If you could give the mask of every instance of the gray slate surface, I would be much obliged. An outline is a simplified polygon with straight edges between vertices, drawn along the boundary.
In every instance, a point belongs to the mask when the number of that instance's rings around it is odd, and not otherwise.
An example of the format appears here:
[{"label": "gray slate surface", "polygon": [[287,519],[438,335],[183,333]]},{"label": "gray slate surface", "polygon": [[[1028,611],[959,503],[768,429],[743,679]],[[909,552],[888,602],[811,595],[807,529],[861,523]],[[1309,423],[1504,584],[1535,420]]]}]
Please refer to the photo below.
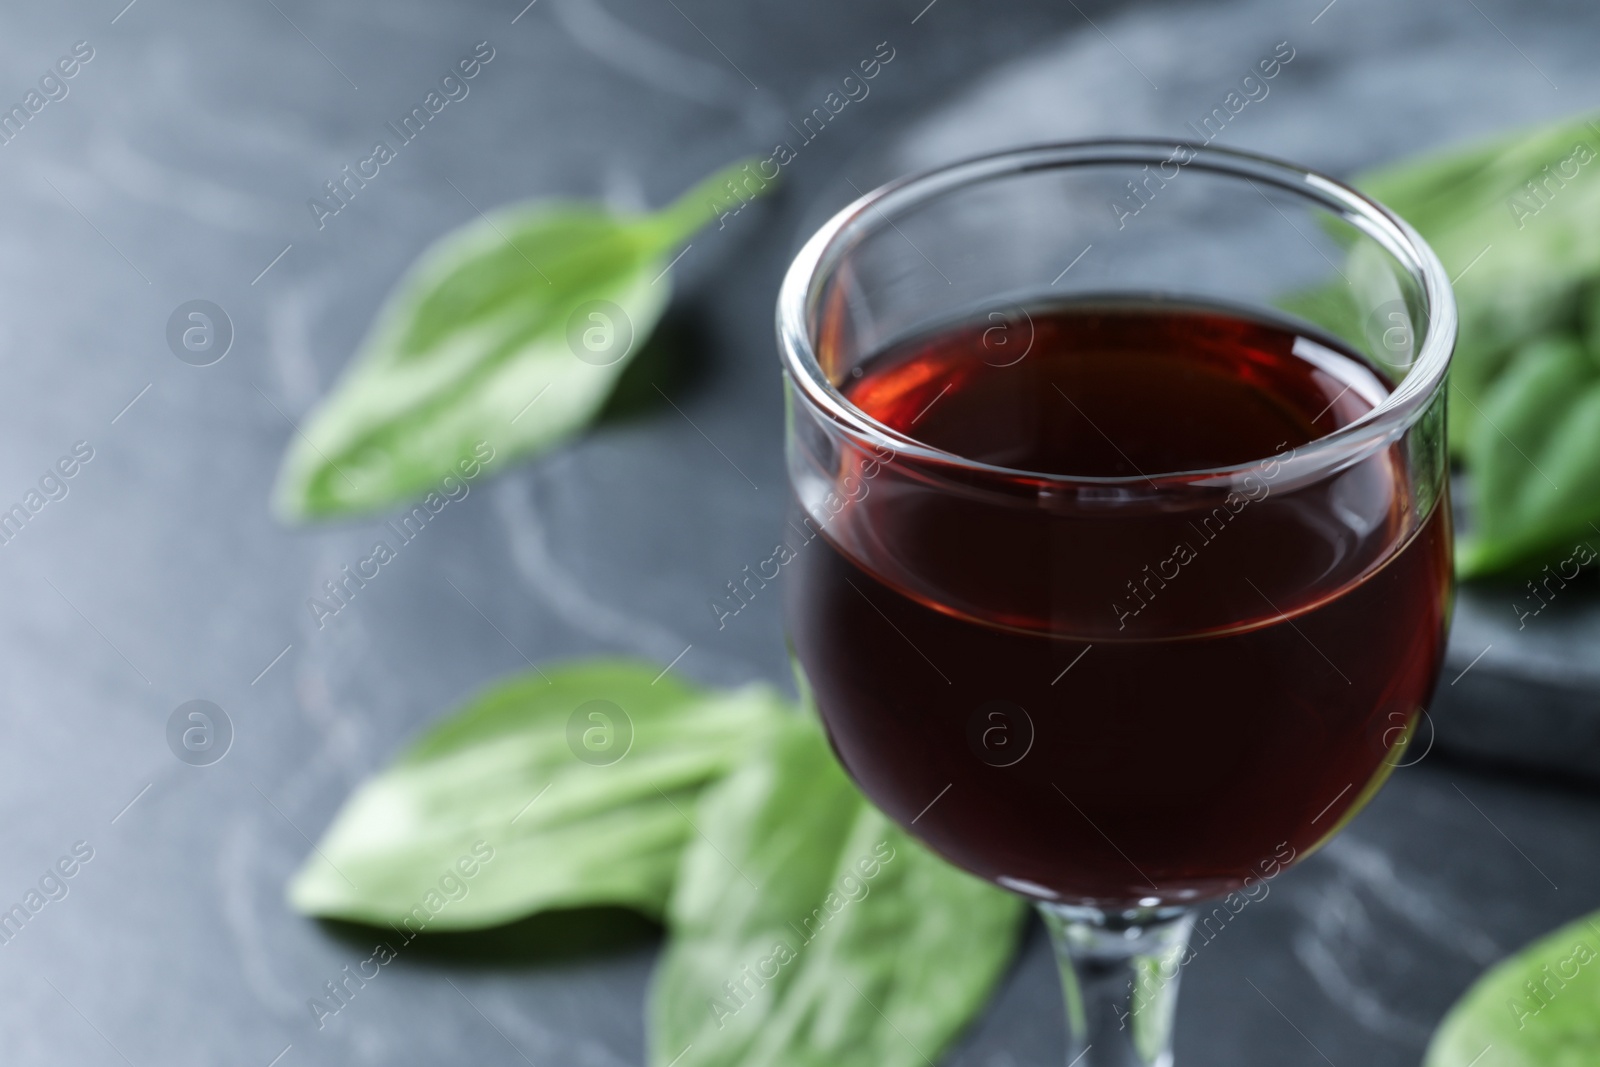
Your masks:
[{"label": "gray slate surface", "polygon": [[[1579,108],[1594,98],[1575,6],[1534,19],[1505,2],[1411,4],[1401,17],[1376,0],[1313,4],[1129,8],[1016,4],[803,5],[573,0],[501,3],[97,2],[17,7],[0,15],[1,99],[17,99],[79,39],[96,55],[0,154],[0,496],[9,506],[79,439],[96,455],[0,554],[7,723],[0,752],[0,900],[18,899],[78,840],[94,857],[0,954],[0,1063],[238,1064],[641,1063],[643,994],[655,948],[648,936],[596,956],[536,960],[509,943],[485,958],[423,951],[400,961],[318,1032],[305,999],[371,951],[287,912],[281,886],[349,790],[441,709],[495,675],[565,656],[613,650],[652,656],[708,683],[788,678],[774,596],[717,631],[705,599],[769,543],[783,509],[778,378],[769,325],[773,292],[796,237],[844,163],[906,134],[910,119],[1002,63],[1068,37],[1105,95],[1006,102],[997,114],[1037,114],[1054,135],[1171,130],[1212,101],[1211,71],[1231,70],[1287,36],[1308,49],[1238,141],[1340,171],[1478,128]],[[657,377],[687,414],[641,402],[563,453],[474,487],[326,628],[317,629],[304,600],[371,545],[377,521],[290,532],[270,520],[265,498],[292,426],[328,387],[388,287],[427,241],[491,204],[556,192],[657,204],[727,158],[764,147],[884,39],[898,54],[864,100],[793,164],[785,196],[699,238],[679,267],[678,364]],[[1429,1027],[1485,963],[1600,901],[1600,797],[1575,789],[1481,773],[1434,755],[1403,772],[1336,844],[1288,875],[1201,954],[1188,976],[1177,1041],[1184,1064],[1414,1064]],[[1059,1062],[1060,1003],[1048,953],[1037,935],[956,1062],[995,1067]],[[320,232],[304,204],[481,39],[497,52],[470,90]],[[196,697],[224,707],[238,735],[225,760],[201,769],[177,762],[164,739],[169,713]],[[172,310],[199,297],[225,307],[237,334],[227,358],[202,369],[174,359],[163,336]],[[1163,85],[1155,94],[1122,62],[1118,48]],[[1318,101],[1342,84],[1341,108],[1319,112]],[[736,459],[753,489],[705,440]]]}]

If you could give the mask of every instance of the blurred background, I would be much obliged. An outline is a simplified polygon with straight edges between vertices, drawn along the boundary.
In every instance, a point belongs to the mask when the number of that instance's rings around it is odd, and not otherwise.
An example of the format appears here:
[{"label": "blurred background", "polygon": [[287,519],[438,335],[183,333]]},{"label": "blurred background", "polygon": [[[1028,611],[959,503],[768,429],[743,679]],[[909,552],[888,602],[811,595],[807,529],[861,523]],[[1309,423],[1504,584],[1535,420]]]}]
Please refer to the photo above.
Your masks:
[{"label": "blurred background", "polygon": [[[370,949],[289,911],[282,888],[350,790],[444,708],[506,671],[598,651],[647,656],[703,683],[790,682],[775,589],[720,628],[708,602],[745,563],[765,556],[783,515],[782,400],[771,323],[777,282],[803,235],[860,189],[907,170],[1018,142],[1100,135],[1183,136],[1259,58],[1287,40],[1296,57],[1218,140],[1341,174],[1483,132],[1587,110],[1600,95],[1590,7],[1477,0],[1156,3],[694,0],[339,0],[71,0],[10,6],[0,17],[0,103],[17,102],[66,55],[80,68],[0,146],[0,508],[21,500],[63,456],[92,457],[0,550],[0,679],[5,695],[0,751],[0,898],[10,904],[82,841],[93,857],[0,953],[0,1063],[21,1065],[530,1063],[593,1067],[642,1063],[644,988],[658,943],[647,928],[599,953],[562,954],[546,930],[440,941],[406,956],[320,1030],[305,1001]],[[1600,901],[1600,685],[1593,571],[1536,638],[1514,630],[1513,592],[1470,590],[1427,733],[1435,742],[1339,837],[1201,951],[1186,981],[1175,1041],[1185,1065],[1414,1064],[1443,1012],[1486,965]],[[368,550],[382,517],[299,530],[280,525],[267,506],[279,458],[404,269],[433,239],[497,204],[557,194],[653,208],[727,161],[770,149],[883,45],[893,61],[784,168],[782,190],[699,234],[677,265],[673,308],[604,420],[575,444],[477,483],[334,619],[317,620],[305,602]],[[1034,930],[994,1005],[949,1061],[974,1067],[1060,1063],[1061,997],[1043,932]],[[476,78],[334,216],[307,207],[483,41],[493,54]],[[166,731],[173,709],[198,698],[223,708],[233,738],[225,759],[200,767],[176,759]],[[197,299],[221,309],[208,361],[170,342],[169,323]]]}]

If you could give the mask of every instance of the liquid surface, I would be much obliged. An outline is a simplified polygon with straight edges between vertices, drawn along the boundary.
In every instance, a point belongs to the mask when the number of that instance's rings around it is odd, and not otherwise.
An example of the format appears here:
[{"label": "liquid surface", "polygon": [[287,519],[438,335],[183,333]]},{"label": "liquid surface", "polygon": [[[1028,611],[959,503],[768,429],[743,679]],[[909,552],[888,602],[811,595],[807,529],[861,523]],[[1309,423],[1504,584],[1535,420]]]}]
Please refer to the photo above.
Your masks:
[{"label": "liquid surface", "polygon": [[846,386],[846,396],[865,413],[929,446],[963,457],[1024,471],[1087,477],[1149,476],[1249,463],[1312,441],[1368,412],[1390,389],[1366,362],[1271,323],[1188,305],[1106,305],[987,318],[896,347],[876,357]]},{"label": "liquid surface", "polygon": [[[1249,487],[1179,503],[1111,505],[1091,492],[1070,500],[1016,495],[1016,486],[953,481],[934,463],[847,453],[829,473],[842,506],[831,516],[796,507],[794,571],[787,590],[790,634],[841,762],[879,806],[952,862],[1034,897],[1108,906],[1211,897],[1273,873],[1313,848],[1377,788],[1435,682],[1447,625],[1450,536],[1447,505],[1417,509],[1403,454],[1396,448],[1307,487],[1275,486],[1272,462]],[[1151,305],[1038,308],[996,333],[991,319],[962,325],[882,352],[845,386],[850,399],[878,420],[932,447],[1020,471],[1130,477],[1238,464],[1286,453],[1361,416],[1386,395],[1388,383],[1362,359],[1280,326],[1216,309]]]}]

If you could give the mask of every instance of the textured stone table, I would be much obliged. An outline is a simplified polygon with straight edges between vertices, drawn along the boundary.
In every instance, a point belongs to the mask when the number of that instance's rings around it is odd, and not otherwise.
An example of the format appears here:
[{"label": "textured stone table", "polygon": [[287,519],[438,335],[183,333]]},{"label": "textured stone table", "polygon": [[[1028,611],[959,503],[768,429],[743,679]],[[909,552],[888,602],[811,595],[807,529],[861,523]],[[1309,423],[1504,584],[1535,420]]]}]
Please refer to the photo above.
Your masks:
[{"label": "textured stone table", "polygon": [[[1101,96],[1001,99],[993,133],[1178,132],[1184,115],[1209,109],[1217,77],[1287,37],[1305,52],[1237,140],[1341,171],[1457,134],[1584,106],[1595,86],[1545,75],[1578,67],[1590,37],[1522,23],[1509,2],[1420,5],[1396,22],[1376,0],[1237,6],[978,5],[962,0],[881,5],[569,0],[499,3],[100,0],[17,6],[0,16],[0,102],[24,105],[0,151],[0,508],[52,495],[0,549],[5,742],[0,748],[0,905],[21,901],[60,860],[74,875],[0,950],[0,1063],[169,1065],[521,1063],[598,1067],[642,1062],[642,997],[656,946],[648,930],[597,955],[529,954],[521,937],[453,942],[402,957],[319,1032],[305,1001],[370,948],[288,912],[281,887],[349,790],[443,708],[493,676],[563,657],[611,650],[656,658],[709,683],[788,678],[774,591],[719,631],[705,601],[770,543],[783,509],[779,383],[769,324],[775,285],[806,221],[837,194],[841,166],[919,141],[911,120],[1008,61],[1044,46],[1076,56]],[[892,66],[792,163],[784,195],[700,236],[678,267],[679,298],[647,373],[683,411],[639,395],[572,448],[475,486],[321,629],[304,602],[371,545],[378,520],[300,531],[278,526],[265,506],[275,467],[296,423],[328,388],[388,287],[429,240],[492,204],[549,193],[658,204],[722,161],[766,147],[884,40],[897,50]],[[1202,950],[1187,980],[1177,1045],[1186,1065],[1411,1064],[1442,1010],[1487,962],[1600,901],[1600,796],[1530,777],[1501,777],[1435,755],[1404,771],[1337,843],[1287,876]],[[997,1067],[1059,1063],[1060,1005],[1049,954],[1037,933],[956,1063]],[[485,40],[494,57],[338,214],[317,220],[306,204]],[[197,698],[222,706],[236,734],[225,760],[199,768],[175,760],[165,735],[172,710]],[[210,367],[180,362],[167,345],[168,317],[190,300],[214,301],[232,321],[231,349]],[[1406,121],[1408,93],[1457,102],[1457,122],[1420,129]],[[1316,110],[1319,91],[1337,81],[1356,104],[1337,116]]]}]

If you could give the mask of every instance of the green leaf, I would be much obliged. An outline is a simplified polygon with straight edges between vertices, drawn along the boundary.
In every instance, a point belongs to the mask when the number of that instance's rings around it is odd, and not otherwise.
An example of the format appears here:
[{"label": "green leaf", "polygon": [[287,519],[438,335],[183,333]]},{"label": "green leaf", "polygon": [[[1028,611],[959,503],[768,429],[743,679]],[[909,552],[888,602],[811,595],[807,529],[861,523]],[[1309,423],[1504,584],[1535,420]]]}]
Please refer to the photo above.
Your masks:
[{"label": "green leaf", "polygon": [[[422,919],[430,930],[465,929],[499,924],[546,909],[606,904],[628,906],[655,918],[662,915],[684,844],[693,832],[687,817],[701,789],[736,765],[787,715],[778,695],[759,685],[716,695],[685,684],[650,663],[603,658],[517,676],[483,692],[426,734],[390,768],[365,783],[350,798],[290,886],[290,900],[301,912],[376,924],[401,924],[423,907]],[[457,865],[466,856],[472,877]]]},{"label": "green leaf", "polygon": [[[1460,323],[1452,374],[1453,387],[1473,403],[1481,403],[1484,392],[1509,363],[1514,350],[1548,331],[1576,329],[1585,294],[1600,271],[1600,126],[1583,116],[1392,164],[1357,176],[1354,183],[1411,223],[1435,251],[1453,282]],[[1350,287],[1338,284],[1292,294],[1281,302],[1286,309],[1383,355],[1372,334],[1385,326],[1371,320],[1372,308],[1354,304]],[[1473,407],[1459,404],[1452,412],[1450,433],[1452,450],[1461,455],[1482,424]],[[1368,302],[1372,293],[1358,288]],[[1363,242],[1355,252],[1370,250]]]},{"label": "green leaf", "polygon": [[344,377],[291,442],[274,491],[277,510],[290,519],[323,518],[371,510],[421,496],[450,477],[475,476],[486,454],[497,466],[548,448],[581,430],[598,413],[630,358],[650,334],[669,298],[668,253],[732,201],[731,182],[738,178],[742,196],[759,191],[741,163],[716,173],[660,213],[625,217],[579,202],[531,203],[499,209],[441,239],[421,257],[390,296]]},{"label": "green leaf", "polygon": [[[1356,178],[1357,185],[1413,224],[1435,250],[1453,281],[1460,318],[1460,332],[1452,373],[1453,387],[1473,402],[1481,405],[1486,391],[1520,346],[1549,331],[1575,329],[1583,296],[1600,270],[1600,130],[1590,116],[1581,116],[1376,170]],[[1451,444],[1459,455],[1480,431],[1492,432],[1469,405],[1457,404],[1452,411]]]},{"label": "green leaf", "polygon": [[1600,1067],[1600,912],[1556,930],[1488,971],[1449,1012],[1434,1035],[1425,1056],[1426,1067]]},{"label": "green leaf", "polygon": [[1590,357],[1576,338],[1558,337],[1532,343],[1517,353],[1508,370],[1493,382],[1478,406],[1480,429],[1469,440],[1465,458],[1472,471],[1476,526],[1458,545],[1458,566],[1464,577],[1489,573],[1550,556],[1570,554],[1580,541],[1600,540],[1600,469],[1600,364]]},{"label": "green leaf", "polygon": [[1021,900],[956,869],[923,848],[863,800],[841,771],[815,723],[801,717],[785,723],[760,758],[750,760],[702,798],[694,816],[700,835],[687,849],[668,912],[672,939],[654,977],[651,998],[651,1063],[662,1067],[680,1056],[679,1067],[922,1067],[935,1059],[982,1009],[1013,953],[1025,907]]},{"label": "green leaf", "polygon": [[[1600,525],[1600,404],[1595,395],[1595,371],[1600,368],[1600,125],[1586,115],[1378,169],[1356,178],[1357,185],[1407,219],[1435,249],[1452,280],[1461,323],[1450,379],[1449,444],[1466,468],[1476,508],[1473,533],[1461,541],[1456,563],[1462,576],[1479,576],[1567,556]],[[1285,308],[1380,356],[1370,286],[1360,307],[1350,287],[1338,284],[1292,294],[1280,302]],[[1583,335],[1586,354],[1565,338]]]}]

